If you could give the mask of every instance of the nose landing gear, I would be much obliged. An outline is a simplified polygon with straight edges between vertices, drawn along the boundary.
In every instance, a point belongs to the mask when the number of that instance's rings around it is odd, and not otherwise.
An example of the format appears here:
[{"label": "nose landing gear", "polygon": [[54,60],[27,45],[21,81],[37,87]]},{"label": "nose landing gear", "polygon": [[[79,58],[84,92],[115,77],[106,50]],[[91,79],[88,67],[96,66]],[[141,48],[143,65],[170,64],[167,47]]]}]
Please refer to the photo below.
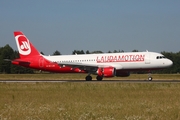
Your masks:
[{"label": "nose landing gear", "polygon": [[148,81],[152,81],[153,79],[151,75],[151,72],[149,70],[148,77]]},{"label": "nose landing gear", "polygon": [[152,77],[148,77],[148,80],[151,81],[152,81],[153,78]]}]

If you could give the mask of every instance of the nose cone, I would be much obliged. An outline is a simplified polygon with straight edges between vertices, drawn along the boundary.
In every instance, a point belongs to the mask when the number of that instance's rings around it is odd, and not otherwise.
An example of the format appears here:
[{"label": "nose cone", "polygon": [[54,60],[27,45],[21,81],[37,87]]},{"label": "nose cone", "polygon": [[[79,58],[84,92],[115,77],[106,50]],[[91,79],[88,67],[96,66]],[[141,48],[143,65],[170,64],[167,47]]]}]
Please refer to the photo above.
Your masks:
[{"label": "nose cone", "polygon": [[172,61],[168,59],[166,62],[166,66],[169,67],[173,65],[173,62]]}]

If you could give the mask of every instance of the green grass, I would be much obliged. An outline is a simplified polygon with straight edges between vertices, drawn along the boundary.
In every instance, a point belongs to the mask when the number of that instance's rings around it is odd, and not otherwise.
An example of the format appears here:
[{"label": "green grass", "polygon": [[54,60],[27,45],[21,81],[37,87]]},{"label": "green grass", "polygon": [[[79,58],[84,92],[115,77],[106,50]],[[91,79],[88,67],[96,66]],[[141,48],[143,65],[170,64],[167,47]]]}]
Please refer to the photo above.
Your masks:
[{"label": "green grass", "polygon": [[[0,74],[0,80],[85,80],[85,76],[88,74]],[[147,74],[132,74],[128,77],[119,77],[105,78],[102,80],[146,80],[148,76]],[[180,80],[180,74],[152,74],[153,80]],[[96,80],[96,76],[92,74],[93,80]]]},{"label": "green grass", "polygon": [[176,83],[101,83],[96,83],[0,83],[0,119],[3,120],[44,120],[121,120],[119,119],[126,120],[176,120],[180,119],[180,84]]}]

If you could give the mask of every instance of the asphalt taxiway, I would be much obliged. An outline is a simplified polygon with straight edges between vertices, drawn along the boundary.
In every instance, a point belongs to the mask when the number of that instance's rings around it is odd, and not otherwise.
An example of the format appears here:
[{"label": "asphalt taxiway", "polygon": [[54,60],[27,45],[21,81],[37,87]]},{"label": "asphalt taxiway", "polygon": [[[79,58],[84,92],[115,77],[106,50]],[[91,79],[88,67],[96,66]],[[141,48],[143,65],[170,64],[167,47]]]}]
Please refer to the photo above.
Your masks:
[{"label": "asphalt taxiway", "polygon": [[154,80],[150,81],[146,80],[104,80],[100,81],[94,80],[90,81],[80,80],[0,80],[0,83],[38,83],[36,82],[41,83],[60,83],[64,82],[62,83],[66,82],[79,83],[180,83],[180,80]]}]

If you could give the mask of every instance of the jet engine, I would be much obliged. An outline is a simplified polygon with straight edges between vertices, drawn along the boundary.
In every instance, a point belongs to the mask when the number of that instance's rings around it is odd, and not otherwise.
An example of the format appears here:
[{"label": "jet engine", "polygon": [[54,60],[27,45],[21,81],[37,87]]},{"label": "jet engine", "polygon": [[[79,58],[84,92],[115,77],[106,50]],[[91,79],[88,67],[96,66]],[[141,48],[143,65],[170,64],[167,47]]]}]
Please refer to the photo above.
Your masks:
[{"label": "jet engine", "polygon": [[98,68],[97,73],[98,76],[109,77],[114,77],[116,74],[116,69],[113,67],[106,67],[104,68]]},{"label": "jet engine", "polygon": [[126,77],[130,76],[130,72],[128,71],[122,71],[118,70],[120,71],[116,71],[116,76],[119,77]]}]

